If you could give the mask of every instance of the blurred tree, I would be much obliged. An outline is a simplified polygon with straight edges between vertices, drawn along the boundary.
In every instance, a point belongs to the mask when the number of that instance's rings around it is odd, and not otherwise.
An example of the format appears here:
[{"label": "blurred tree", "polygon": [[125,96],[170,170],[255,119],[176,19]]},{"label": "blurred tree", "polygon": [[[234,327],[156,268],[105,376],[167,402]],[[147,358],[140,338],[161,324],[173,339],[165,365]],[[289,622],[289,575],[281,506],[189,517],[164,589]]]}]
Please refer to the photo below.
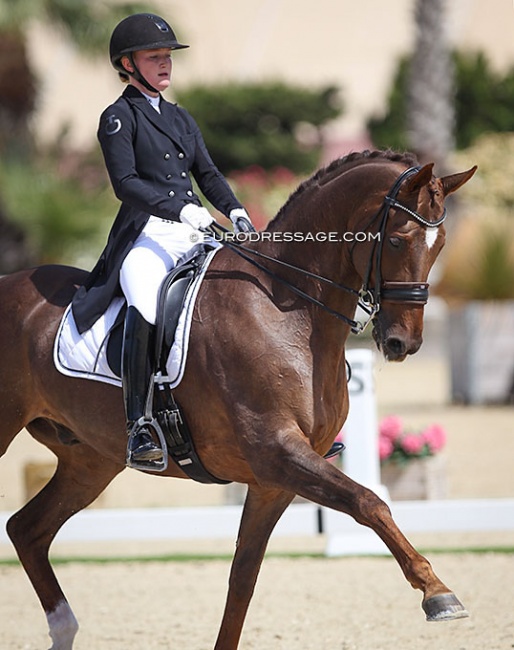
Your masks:
[{"label": "blurred tree", "polygon": [[[57,161],[51,156],[38,154],[38,162],[30,167],[30,182],[27,182],[28,171],[26,163],[13,161],[0,161],[0,176],[2,196],[5,213],[9,215],[8,229],[3,227],[0,220],[0,238],[12,232],[13,243],[20,242],[19,236],[15,238],[17,230],[23,234],[21,242],[33,257],[29,264],[44,263],[63,263],[89,267],[93,265],[105,243],[109,226],[117,209],[117,200],[106,180],[103,165],[98,165],[95,155],[80,152],[61,155]],[[8,248],[0,246],[0,271],[4,273],[13,271],[14,250],[17,250],[18,269],[27,266],[26,254],[19,247],[9,252],[8,258],[2,259]]]},{"label": "blurred tree", "polygon": [[130,13],[144,9],[145,5],[138,2],[130,2],[114,3],[103,0],[91,0],[84,2],[65,0],[0,0],[0,151],[25,158],[31,151],[32,139],[29,129],[29,119],[37,104],[37,78],[31,67],[27,49],[28,28],[32,22],[43,22],[65,33],[84,53],[97,54],[106,50],[110,34],[116,22]]},{"label": "blurred tree", "polygon": [[[27,163],[26,177],[31,175],[29,166],[33,163],[35,147],[30,129],[30,118],[37,106],[37,80],[28,56],[27,41],[30,25],[37,21],[46,23],[54,29],[63,31],[83,52],[92,54],[106,51],[111,31],[116,23],[130,13],[149,8],[140,2],[109,2],[105,0],[91,0],[84,2],[73,0],[0,0],[0,154],[5,165],[22,159]],[[0,211],[0,232],[2,239],[0,250],[0,273],[10,272],[26,265],[27,261],[34,259],[34,251],[30,252],[22,226],[6,222],[10,218],[3,207]],[[16,208],[11,202],[8,207],[11,211]],[[0,190],[3,194],[6,190],[0,186]],[[5,184],[5,177],[0,179]]]},{"label": "blurred tree", "polygon": [[[481,53],[464,53],[454,52],[455,86],[454,104],[455,114],[455,143],[458,150],[465,149],[473,144],[479,136],[487,133],[514,132],[514,66],[503,75],[492,70],[485,55]],[[372,117],[366,123],[375,146],[403,150],[410,148],[407,136],[407,93],[410,56],[400,60],[388,97],[386,114],[382,117]]]},{"label": "blurred tree", "polygon": [[470,147],[482,134],[514,132],[514,66],[503,75],[492,70],[484,53],[476,53],[472,55],[461,55],[457,57],[459,79],[456,92],[456,106],[459,116],[459,127],[456,134],[458,149],[464,149]]},{"label": "blurred tree", "polygon": [[26,267],[32,266],[37,259],[29,243],[24,229],[19,225],[6,218],[4,206],[0,206],[0,275],[11,273]]},{"label": "blurred tree", "polygon": [[331,86],[319,89],[311,89],[277,82],[237,84],[233,83],[212,87],[196,86],[177,92],[177,98],[192,114],[198,123],[210,152],[221,171],[226,174],[255,164],[267,170],[279,167],[285,167],[296,173],[311,172],[318,164],[322,141],[321,126],[340,115],[343,109],[337,88]]},{"label": "blurred tree", "polygon": [[386,113],[382,116],[372,116],[367,121],[367,128],[375,146],[385,149],[389,148],[401,151],[408,150],[407,131],[407,86],[410,57],[403,57],[399,63],[388,94],[386,105]]},{"label": "blurred tree", "polygon": [[5,32],[0,28],[0,149],[3,155],[12,155],[17,152],[22,154],[31,148],[31,139],[29,131],[29,118],[35,106],[36,86],[35,78],[28,64],[24,42],[16,32]]},{"label": "blurred tree", "polygon": [[417,30],[415,48],[409,67],[407,91],[407,137],[410,149],[417,154],[421,162],[435,161],[440,171],[445,169],[447,156],[454,148],[453,128],[454,124],[454,69],[445,34],[446,0],[417,0],[415,10],[415,19]]}]

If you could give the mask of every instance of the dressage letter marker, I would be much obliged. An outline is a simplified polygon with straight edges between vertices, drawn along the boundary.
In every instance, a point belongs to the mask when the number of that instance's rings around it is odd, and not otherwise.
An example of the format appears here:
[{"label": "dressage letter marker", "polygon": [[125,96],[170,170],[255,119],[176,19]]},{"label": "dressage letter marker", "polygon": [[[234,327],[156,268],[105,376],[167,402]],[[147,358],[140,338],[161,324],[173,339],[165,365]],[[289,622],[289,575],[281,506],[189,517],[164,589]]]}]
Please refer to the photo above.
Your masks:
[{"label": "dressage letter marker", "polygon": [[[343,457],[344,473],[354,480],[372,490],[388,503],[389,497],[386,487],[380,484],[380,465],[378,451],[378,430],[375,394],[373,376],[373,351],[364,348],[346,350],[346,357],[351,369],[351,378],[349,382],[350,410],[343,430],[346,447]],[[336,533],[330,534],[330,523],[327,527],[327,545],[326,552],[327,556],[366,554],[389,554],[387,547],[374,532],[359,525],[355,522],[351,522],[355,528],[354,532]],[[333,518],[325,509],[325,524]]]}]

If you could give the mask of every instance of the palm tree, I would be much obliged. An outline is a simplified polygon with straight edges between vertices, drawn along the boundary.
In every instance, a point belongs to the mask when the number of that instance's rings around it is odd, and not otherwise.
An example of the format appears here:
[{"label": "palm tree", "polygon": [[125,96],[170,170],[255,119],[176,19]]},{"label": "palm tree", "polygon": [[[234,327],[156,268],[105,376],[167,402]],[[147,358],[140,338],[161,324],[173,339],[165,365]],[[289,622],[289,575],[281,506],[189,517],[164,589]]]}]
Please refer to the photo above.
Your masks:
[{"label": "palm tree", "polygon": [[[31,67],[27,51],[27,31],[32,22],[42,22],[62,31],[81,51],[91,55],[105,52],[111,31],[116,23],[130,13],[147,10],[147,6],[139,2],[112,3],[108,0],[69,1],[65,0],[0,0],[0,155],[4,164],[19,160],[30,160],[34,150],[33,138],[30,129],[30,117],[37,107],[38,87],[37,77]],[[0,199],[0,273],[9,273],[36,260],[31,256],[23,228],[8,221],[5,209]]]},{"label": "palm tree", "polygon": [[410,146],[418,155],[421,161],[435,161],[438,165],[439,172],[444,171],[447,155],[454,147],[454,74],[451,55],[446,41],[445,30],[445,0],[417,0],[415,14],[417,29],[417,36],[414,55],[411,64],[408,88],[408,134]]}]

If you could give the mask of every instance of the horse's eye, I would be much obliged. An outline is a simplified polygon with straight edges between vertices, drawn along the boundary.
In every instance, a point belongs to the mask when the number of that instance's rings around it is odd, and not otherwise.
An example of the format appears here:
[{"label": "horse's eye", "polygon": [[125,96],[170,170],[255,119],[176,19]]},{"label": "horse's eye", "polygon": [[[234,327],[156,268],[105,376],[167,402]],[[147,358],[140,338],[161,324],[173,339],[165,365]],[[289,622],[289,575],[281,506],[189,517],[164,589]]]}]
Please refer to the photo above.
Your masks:
[{"label": "horse's eye", "polygon": [[394,248],[399,248],[401,244],[401,239],[398,237],[390,237],[389,242]]}]

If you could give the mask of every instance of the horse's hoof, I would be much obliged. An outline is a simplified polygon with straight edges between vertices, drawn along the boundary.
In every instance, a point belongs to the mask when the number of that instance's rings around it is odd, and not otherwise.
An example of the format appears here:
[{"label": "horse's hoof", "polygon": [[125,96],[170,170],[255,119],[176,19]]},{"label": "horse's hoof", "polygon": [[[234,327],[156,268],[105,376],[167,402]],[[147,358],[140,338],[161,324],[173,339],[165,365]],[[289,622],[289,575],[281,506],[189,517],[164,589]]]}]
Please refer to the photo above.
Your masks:
[{"label": "horse's hoof", "polygon": [[423,601],[422,607],[426,615],[426,621],[445,621],[468,617],[470,615],[454,593],[446,593],[431,597]]}]

